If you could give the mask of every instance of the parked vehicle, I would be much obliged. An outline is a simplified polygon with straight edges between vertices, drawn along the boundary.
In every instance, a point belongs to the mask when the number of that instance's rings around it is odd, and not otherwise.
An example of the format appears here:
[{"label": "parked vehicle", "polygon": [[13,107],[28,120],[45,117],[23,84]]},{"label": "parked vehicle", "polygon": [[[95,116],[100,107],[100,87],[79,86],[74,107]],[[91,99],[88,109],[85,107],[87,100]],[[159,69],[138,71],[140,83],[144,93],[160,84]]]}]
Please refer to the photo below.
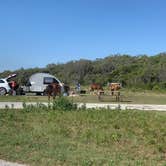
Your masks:
[{"label": "parked vehicle", "polygon": [[23,87],[23,89],[25,92],[36,93],[37,95],[41,95],[45,93],[45,90],[47,86],[48,85],[52,83],[58,83],[62,88],[63,90],[63,86],[60,80],[54,76],[47,73],[36,73],[34,74],[30,77],[28,82],[27,82],[26,86]]},{"label": "parked vehicle", "polygon": [[9,76],[5,78],[1,78],[0,81],[0,95],[4,95],[11,92],[13,88],[14,91],[15,86],[14,88],[14,84],[16,87],[16,82],[15,81],[11,82],[10,82],[12,78],[16,77],[16,74],[13,74],[9,75]]}]

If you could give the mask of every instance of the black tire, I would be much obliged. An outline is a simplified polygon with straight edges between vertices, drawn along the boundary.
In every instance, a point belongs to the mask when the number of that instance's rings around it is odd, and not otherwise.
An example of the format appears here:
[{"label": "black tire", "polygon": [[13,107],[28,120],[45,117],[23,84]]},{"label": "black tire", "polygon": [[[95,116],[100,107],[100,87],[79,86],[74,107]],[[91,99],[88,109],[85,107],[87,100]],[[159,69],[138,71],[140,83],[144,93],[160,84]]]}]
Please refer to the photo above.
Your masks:
[{"label": "black tire", "polygon": [[0,87],[0,96],[5,95],[7,92],[6,88],[2,87]]}]

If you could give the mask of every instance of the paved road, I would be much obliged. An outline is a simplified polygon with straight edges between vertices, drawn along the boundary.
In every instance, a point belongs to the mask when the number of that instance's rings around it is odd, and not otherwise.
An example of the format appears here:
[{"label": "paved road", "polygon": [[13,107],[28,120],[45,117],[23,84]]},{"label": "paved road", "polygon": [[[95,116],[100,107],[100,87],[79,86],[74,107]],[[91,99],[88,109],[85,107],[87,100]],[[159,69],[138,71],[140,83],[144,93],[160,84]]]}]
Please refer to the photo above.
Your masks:
[{"label": "paved road", "polygon": [[9,161],[0,160],[0,166],[26,166],[28,165],[24,165],[16,163],[8,162]]},{"label": "paved road", "polygon": [[[118,104],[117,102],[117,104],[95,103],[86,103],[85,105],[87,109],[88,108],[103,108],[118,109],[116,108],[123,110],[130,109],[145,110],[149,111],[151,110],[162,111],[166,111],[166,105],[158,105],[142,104],[120,104],[122,103]],[[23,102],[0,102],[0,109],[5,108],[11,108],[22,109],[23,107]],[[37,103],[35,102],[29,102],[25,104],[31,104],[35,105]],[[85,104],[82,103],[78,103],[78,106],[80,107]],[[46,105],[48,104],[47,102],[43,102],[41,103]]]}]

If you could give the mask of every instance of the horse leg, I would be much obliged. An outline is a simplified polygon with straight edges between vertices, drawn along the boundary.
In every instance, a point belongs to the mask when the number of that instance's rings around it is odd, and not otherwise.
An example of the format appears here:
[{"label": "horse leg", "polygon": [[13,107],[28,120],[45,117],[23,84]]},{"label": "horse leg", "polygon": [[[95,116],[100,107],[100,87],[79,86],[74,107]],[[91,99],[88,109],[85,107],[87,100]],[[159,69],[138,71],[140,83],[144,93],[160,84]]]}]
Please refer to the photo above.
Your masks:
[{"label": "horse leg", "polygon": [[101,101],[101,96],[102,95],[98,94],[98,100]]},{"label": "horse leg", "polygon": [[55,94],[53,97],[53,100],[55,100],[56,96]]},{"label": "horse leg", "polygon": [[54,91],[52,95],[53,95],[53,100],[55,100],[56,94]]},{"label": "horse leg", "polygon": [[48,101],[50,101],[50,94],[48,94]]},{"label": "horse leg", "polygon": [[116,93],[115,98],[116,96],[116,103],[118,101],[118,97]]},{"label": "horse leg", "polygon": [[118,101],[120,101],[120,92],[118,90]]},{"label": "horse leg", "polygon": [[101,95],[104,94],[103,91],[100,91],[96,94],[98,94],[98,100],[101,101]]}]

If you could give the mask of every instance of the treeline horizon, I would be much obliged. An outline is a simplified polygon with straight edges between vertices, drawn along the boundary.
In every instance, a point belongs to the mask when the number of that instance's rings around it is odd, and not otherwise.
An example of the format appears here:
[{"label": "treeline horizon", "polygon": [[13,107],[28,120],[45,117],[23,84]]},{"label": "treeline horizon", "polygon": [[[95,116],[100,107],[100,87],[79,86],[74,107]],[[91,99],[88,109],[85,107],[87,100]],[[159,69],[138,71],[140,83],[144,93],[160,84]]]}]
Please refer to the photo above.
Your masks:
[{"label": "treeline horizon", "polygon": [[22,68],[17,70],[11,71],[7,70],[0,73],[0,77],[3,78],[7,76],[12,73],[16,73],[18,76],[14,79],[21,85],[26,85],[29,78],[32,74],[39,72],[44,72],[49,73],[55,76],[60,80],[65,83],[71,85],[75,85],[78,81],[82,85],[88,85],[94,82],[99,83],[106,86],[108,82],[120,82],[124,88],[138,88],[152,90],[162,90],[166,89],[166,53],[160,53],[154,56],[142,55],[138,56],[124,55],[114,55],[108,56],[104,58],[100,58],[95,60],[79,59],[81,60],[73,60],[66,63],[52,63],[43,68],[32,68],[26,69]]}]

